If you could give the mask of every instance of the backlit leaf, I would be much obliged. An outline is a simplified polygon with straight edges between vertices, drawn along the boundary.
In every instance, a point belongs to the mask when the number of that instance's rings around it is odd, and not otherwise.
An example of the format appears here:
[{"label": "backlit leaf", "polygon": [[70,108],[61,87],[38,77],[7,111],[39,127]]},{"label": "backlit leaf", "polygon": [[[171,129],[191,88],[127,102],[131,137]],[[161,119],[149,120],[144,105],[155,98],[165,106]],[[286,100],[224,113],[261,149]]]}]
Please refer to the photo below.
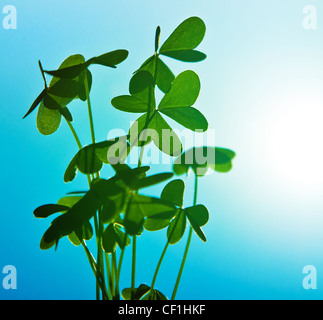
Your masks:
[{"label": "backlit leaf", "polygon": [[185,231],[186,225],[186,217],[183,211],[181,210],[171,222],[168,228],[167,233],[167,237],[168,241],[170,244],[174,244],[178,242],[182,237]]},{"label": "backlit leaf", "polygon": [[196,148],[193,148],[185,152],[179,157],[175,161],[173,167],[174,173],[178,175],[182,174],[187,173],[190,168],[199,176],[205,175],[209,168],[218,172],[227,172],[231,170],[232,166],[232,160],[235,156],[235,153],[231,150],[222,148],[212,147],[200,147]]},{"label": "backlit leaf", "polygon": [[40,133],[44,135],[50,135],[54,133],[59,127],[61,120],[61,115],[59,111],[57,110],[51,110],[45,107],[43,103],[41,103],[39,107],[36,120],[37,128]]},{"label": "backlit leaf", "polygon": [[193,105],[196,101],[199,95],[200,89],[200,81],[198,75],[192,71],[188,70],[181,73],[177,76],[173,82],[170,90],[163,98],[158,106],[158,110],[162,110],[166,108],[183,107],[188,107]]},{"label": "backlit leaf", "polygon": [[207,56],[203,53],[199,51],[195,50],[179,50],[177,51],[173,51],[163,52],[162,54],[169,57],[174,58],[174,59],[186,62],[198,62],[204,60],[206,57]]},{"label": "backlit leaf", "polygon": [[196,109],[192,107],[174,107],[170,108],[165,108],[159,111],[161,112],[183,126],[193,131],[200,130],[204,133],[208,128],[208,122],[201,112]]},{"label": "backlit leaf", "polygon": [[169,37],[160,48],[160,53],[162,54],[169,51],[177,51],[194,49],[200,44],[204,37],[206,29],[204,22],[200,18],[196,17],[191,17],[182,22]]},{"label": "backlit leaf", "polygon": [[168,201],[172,203],[173,203],[179,207],[183,207],[183,201],[185,185],[183,181],[180,179],[175,179],[177,180],[173,180],[166,185],[163,190],[161,194],[161,199]]}]

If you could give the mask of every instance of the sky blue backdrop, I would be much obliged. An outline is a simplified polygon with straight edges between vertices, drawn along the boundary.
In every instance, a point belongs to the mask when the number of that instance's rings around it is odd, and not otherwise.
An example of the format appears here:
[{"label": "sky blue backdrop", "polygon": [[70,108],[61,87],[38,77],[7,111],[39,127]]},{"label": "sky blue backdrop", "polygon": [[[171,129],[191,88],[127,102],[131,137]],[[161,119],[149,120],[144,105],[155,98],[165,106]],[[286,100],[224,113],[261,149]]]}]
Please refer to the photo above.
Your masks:
[{"label": "sky blue backdrop", "polygon": [[[185,69],[195,70],[201,78],[202,90],[196,106],[205,114],[216,134],[216,145],[237,151],[233,172],[225,175],[213,174],[201,180],[198,202],[205,204],[210,210],[210,223],[204,228],[208,241],[206,245],[194,236],[177,299],[323,299],[323,175],[322,171],[323,69],[323,30],[320,23],[323,12],[323,5],[320,1],[294,0],[277,1],[228,0],[174,1],[129,0],[109,1],[60,0],[36,1],[11,0],[0,3],[16,5],[18,15],[17,30],[5,30],[0,27],[0,86],[1,178],[0,269],[9,264],[16,266],[18,273],[17,290],[6,291],[0,285],[0,299],[95,299],[94,279],[82,248],[73,246],[65,239],[61,241],[57,252],[39,250],[39,241],[50,221],[36,220],[32,214],[34,208],[45,203],[55,202],[66,192],[86,187],[86,179],[79,175],[73,184],[63,184],[63,172],[78,148],[64,122],[56,134],[46,137],[39,134],[35,126],[35,113],[22,121],[22,117],[43,86],[37,63],[39,58],[46,69],[54,69],[69,55],[80,52],[87,58],[123,47],[130,51],[129,58],[116,70],[93,67],[94,82],[92,100],[97,139],[104,140],[108,131],[114,128],[127,130],[130,121],[136,119],[112,108],[109,102],[114,96],[126,93],[132,72],[152,53],[155,27],[161,25],[163,41],[180,22],[191,16],[199,16],[206,22],[207,34],[200,49],[208,54],[208,59],[195,65],[167,60],[176,74]],[[149,235],[143,235],[138,242],[137,284],[150,281],[165,240],[165,232]],[[156,283],[158,289],[170,296],[183,252],[185,239],[178,246],[170,247]],[[71,108],[82,143],[90,143],[86,106],[76,102]],[[318,12],[318,30],[306,31],[302,26],[303,6],[314,3]],[[318,272],[318,289],[306,291],[302,286],[304,265],[314,265]],[[192,177],[185,179],[187,186],[186,205],[192,202]],[[129,270],[125,266],[121,286],[130,286]],[[161,192],[158,187],[150,192]]]}]

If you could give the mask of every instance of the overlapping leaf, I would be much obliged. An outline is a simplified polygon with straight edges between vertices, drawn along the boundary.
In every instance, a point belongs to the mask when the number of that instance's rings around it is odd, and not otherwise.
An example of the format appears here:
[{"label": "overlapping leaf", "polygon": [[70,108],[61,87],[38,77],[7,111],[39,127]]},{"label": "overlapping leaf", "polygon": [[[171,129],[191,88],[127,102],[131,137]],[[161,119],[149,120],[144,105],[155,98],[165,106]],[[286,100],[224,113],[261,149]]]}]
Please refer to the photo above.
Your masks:
[{"label": "overlapping leaf", "polygon": [[180,208],[182,207],[183,203],[184,190],[185,186],[183,180],[177,179],[169,182],[164,188],[161,195],[160,199],[166,203],[169,204],[169,203],[173,205],[173,210],[166,210],[161,208],[159,211],[155,211],[154,213],[149,215],[145,221],[144,226],[146,230],[154,231],[162,229],[168,226],[173,218],[178,214]]},{"label": "overlapping leaf", "polygon": [[116,65],[120,63],[126,59],[128,55],[128,50],[116,50],[99,56],[98,57],[94,57],[86,61],[80,62],[71,66],[67,66],[63,68],[59,68],[58,70],[48,71],[44,71],[47,73],[55,77],[59,78],[68,79],[72,79],[78,76],[88,67],[93,64],[97,64],[113,68],[116,68]]},{"label": "overlapping leaf", "polygon": [[[93,183],[89,191],[67,210],[67,212],[54,219],[49,227],[42,237],[40,247],[45,250],[58,243],[59,239],[74,232],[77,238],[81,235],[87,237],[91,233],[87,222],[91,219],[98,209],[110,196],[114,196],[124,191],[116,183],[116,181],[112,179],[106,180],[100,179]],[[71,241],[76,239],[74,236]]]},{"label": "overlapping leaf", "polygon": [[[78,151],[71,161],[66,170],[64,176],[64,182],[70,182],[75,178],[77,170],[85,174],[92,174],[100,171],[102,167],[103,163],[110,163],[114,164],[115,160],[121,161],[125,159],[128,153],[128,149],[127,136],[101,142],[89,145],[85,147]],[[120,155],[123,151],[124,155]]]},{"label": "overlapping leaf", "polygon": [[110,253],[114,253],[118,245],[122,249],[130,244],[130,240],[121,229],[119,225],[112,223],[106,227],[106,228],[103,234],[102,239],[102,246],[105,252]]},{"label": "overlapping leaf", "polygon": [[203,176],[210,169],[220,172],[224,173],[230,171],[232,167],[232,161],[236,154],[231,150],[222,148],[214,147],[199,147],[197,148],[193,148],[185,152],[179,157],[175,161],[173,167],[174,173],[178,175],[182,174],[187,173],[190,168],[199,176]]},{"label": "overlapping leaf", "polygon": [[47,73],[53,76],[49,86],[45,88],[35,100],[30,108],[25,115],[24,118],[27,116],[40,105],[37,116],[37,127],[40,133],[47,135],[54,133],[59,127],[61,119],[61,115],[65,117],[67,121],[73,121],[72,116],[66,106],[77,97],[85,102],[87,96],[87,92],[90,92],[92,83],[92,76],[88,68],[91,64],[98,64],[115,68],[115,65],[123,61],[128,56],[128,51],[124,50],[117,50],[100,56],[92,58],[86,61],[82,55],[78,54],[73,55],[64,60],[58,69],[54,71],[48,71]]}]

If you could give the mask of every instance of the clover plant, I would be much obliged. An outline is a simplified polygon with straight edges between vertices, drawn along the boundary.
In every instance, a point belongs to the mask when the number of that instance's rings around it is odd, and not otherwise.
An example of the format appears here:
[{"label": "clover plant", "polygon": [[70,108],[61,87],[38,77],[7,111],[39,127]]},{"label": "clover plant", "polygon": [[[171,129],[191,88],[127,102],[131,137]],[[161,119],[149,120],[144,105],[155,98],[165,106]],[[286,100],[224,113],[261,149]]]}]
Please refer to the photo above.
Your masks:
[{"label": "clover plant", "polygon": [[[128,57],[127,50],[116,50],[87,60],[80,54],[73,55],[64,60],[57,70],[48,71],[38,62],[44,82],[44,88],[34,102],[24,117],[28,116],[32,111],[38,108],[36,124],[40,134],[51,135],[59,128],[63,116],[70,129],[79,149],[68,165],[64,175],[64,182],[69,183],[75,179],[78,171],[86,176],[88,183],[88,190],[68,193],[55,203],[42,205],[34,210],[34,217],[45,218],[57,214],[40,240],[40,248],[46,250],[53,247],[57,249],[60,239],[67,237],[73,245],[83,247],[96,281],[96,299],[113,300],[123,299],[128,300],[162,300],[169,296],[156,289],[157,276],[168,247],[180,242],[189,224],[188,239],[174,288],[169,298],[175,299],[193,233],[205,242],[206,238],[202,228],[209,221],[209,212],[205,206],[197,202],[198,180],[210,169],[220,172],[230,171],[235,153],[231,150],[208,146],[183,150],[182,142],[168,123],[166,116],[189,130],[203,132],[208,129],[208,121],[199,110],[193,107],[200,93],[200,79],[194,71],[187,70],[175,76],[164,61],[164,57],[190,63],[204,60],[207,55],[195,49],[203,40],[206,29],[204,22],[199,17],[191,17],[181,23],[162,45],[160,45],[161,28],[157,28],[155,38],[155,51],[134,73],[129,82],[129,93],[112,99],[111,106],[123,112],[141,114],[131,126],[127,135],[104,141],[96,141],[90,96],[92,81],[91,66],[95,64],[114,69]],[[147,279],[146,284],[136,285],[136,243],[142,233],[161,230],[167,228],[166,242],[152,279]],[[142,165],[145,145],[153,142],[161,152],[176,158],[173,164],[173,172],[164,172],[152,175],[148,174],[150,167]],[[75,99],[86,101],[91,135],[91,144],[84,146],[80,141],[72,123],[73,118],[68,106]],[[128,288],[119,288],[122,264],[125,251],[128,246],[132,246],[131,281]],[[185,181],[172,176],[186,174],[190,171],[195,175],[193,203],[188,206],[184,205]],[[167,182],[160,195],[146,195],[141,189]],[[141,148],[138,163],[132,167],[126,163],[126,159],[135,147]],[[109,178],[102,177],[100,171],[105,164],[113,167],[114,175]],[[96,242],[96,253],[91,253],[86,243],[92,239]],[[157,88],[163,96],[157,104],[156,95]],[[48,86],[46,78],[48,75],[52,77]]]}]

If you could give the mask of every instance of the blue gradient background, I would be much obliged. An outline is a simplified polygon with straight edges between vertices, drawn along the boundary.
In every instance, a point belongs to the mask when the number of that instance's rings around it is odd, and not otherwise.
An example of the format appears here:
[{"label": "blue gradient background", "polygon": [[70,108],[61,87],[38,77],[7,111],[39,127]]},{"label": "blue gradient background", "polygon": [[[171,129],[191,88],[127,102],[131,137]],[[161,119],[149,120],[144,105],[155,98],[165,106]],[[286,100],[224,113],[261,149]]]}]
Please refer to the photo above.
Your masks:
[{"label": "blue gradient background", "polygon": [[[43,86],[37,63],[39,58],[46,69],[54,69],[69,55],[80,52],[87,58],[123,47],[130,51],[129,58],[115,70],[95,66],[91,69],[94,77],[92,100],[97,140],[104,140],[108,131],[114,128],[126,130],[135,116],[122,113],[112,108],[109,102],[114,96],[126,93],[132,72],[153,52],[155,27],[161,25],[163,41],[181,21],[191,16],[199,16],[206,22],[207,34],[200,48],[209,58],[199,64],[188,64],[166,59],[175,74],[187,69],[195,70],[201,78],[202,92],[196,105],[209,120],[210,128],[215,129],[217,145],[237,151],[233,169],[228,175],[214,174],[201,179],[198,200],[210,209],[210,222],[203,228],[209,241],[205,244],[194,236],[177,297],[181,299],[323,299],[323,180],[322,167],[323,75],[323,30],[320,23],[323,15],[323,5],[319,0],[250,1],[233,0],[169,1],[128,0],[110,1],[59,0],[35,1],[12,0],[0,2],[0,9],[7,4],[15,5],[18,13],[17,30],[5,30],[0,27],[0,88],[1,176],[0,271],[8,263],[17,267],[17,290],[6,291],[0,285],[0,299],[95,299],[95,282],[82,248],[72,246],[66,238],[60,242],[57,252],[39,250],[39,242],[50,221],[34,219],[32,210],[41,204],[55,202],[66,192],[86,188],[86,179],[79,175],[73,184],[63,184],[63,173],[78,148],[64,122],[58,132],[48,138],[40,135],[35,126],[36,112],[25,119],[21,119]],[[165,231],[144,235],[138,239],[137,283],[150,282],[165,240]],[[170,297],[185,245],[186,234],[181,243],[169,249],[155,286]],[[85,104],[76,101],[70,107],[82,144],[91,143]],[[303,6],[314,4],[318,12],[318,30],[306,31],[302,26]],[[302,269],[305,265],[315,265],[318,273],[318,290],[304,290]],[[129,249],[122,272],[121,288],[130,285]],[[188,177],[185,201],[190,206],[192,199],[192,177]],[[169,166],[162,166],[152,171],[169,170]],[[160,193],[160,187],[150,191]]]}]

